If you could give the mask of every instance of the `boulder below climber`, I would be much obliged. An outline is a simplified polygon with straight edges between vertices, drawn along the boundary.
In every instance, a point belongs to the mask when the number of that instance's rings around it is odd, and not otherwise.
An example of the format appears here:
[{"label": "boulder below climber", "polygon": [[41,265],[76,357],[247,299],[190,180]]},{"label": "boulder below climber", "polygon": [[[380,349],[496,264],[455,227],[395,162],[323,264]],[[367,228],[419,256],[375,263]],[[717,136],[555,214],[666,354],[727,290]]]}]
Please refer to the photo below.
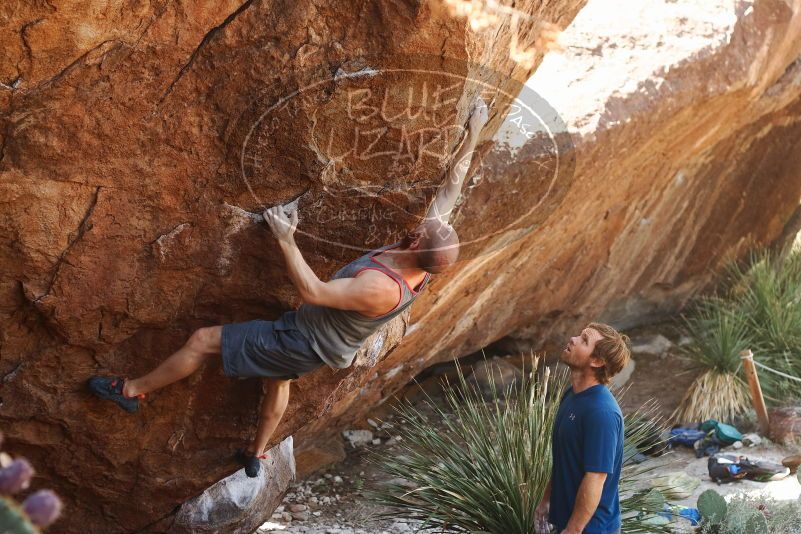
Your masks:
[{"label": "boulder below climber", "polygon": [[295,466],[292,437],[288,437],[279,444],[269,450],[256,478],[248,478],[242,469],[212,485],[200,495],[183,503],[173,517],[162,525],[154,525],[154,530],[163,529],[170,532],[244,534],[252,534],[263,522],[264,510],[273,510],[280,504],[291,483],[295,478]]}]

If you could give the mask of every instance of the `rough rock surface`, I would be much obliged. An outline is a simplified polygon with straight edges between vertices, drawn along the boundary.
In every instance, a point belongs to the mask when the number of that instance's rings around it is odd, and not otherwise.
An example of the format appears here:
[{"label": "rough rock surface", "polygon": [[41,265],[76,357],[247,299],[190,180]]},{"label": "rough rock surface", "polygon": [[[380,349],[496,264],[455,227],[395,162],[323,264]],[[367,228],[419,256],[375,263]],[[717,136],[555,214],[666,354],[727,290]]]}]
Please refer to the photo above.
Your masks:
[{"label": "rough rock surface", "polygon": [[801,407],[797,406],[786,406],[773,409],[769,412],[770,429],[769,431],[771,439],[777,442],[787,444],[796,444],[801,442]]},{"label": "rough rock surface", "polygon": [[263,510],[276,508],[281,502],[290,484],[295,479],[295,467],[292,438],[289,437],[268,451],[268,458],[263,461],[258,477],[254,479],[248,478],[243,468],[213,485],[200,495],[182,504],[175,516],[158,527],[168,532],[182,529],[200,533],[251,534],[262,524]]},{"label": "rough rock surface", "polygon": [[309,475],[323,466],[343,461],[346,457],[345,444],[342,436],[336,434],[330,436],[326,439],[322,439],[316,440],[307,444],[303,451],[296,455],[296,469],[298,478],[303,478]]},{"label": "rough rock surface", "polygon": [[[293,434],[302,448],[348,425],[430,363],[468,353],[506,335],[542,342],[597,317],[627,325],[674,310],[709,281],[713,268],[751,243],[770,243],[779,238],[801,199],[801,0],[709,1],[591,0],[566,33],[567,54],[546,59],[530,82],[568,123],[574,147],[558,180],[547,180],[554,167],[539,135],[523,143],[510,96],[531,72],[510,59],[510,20],[476,32],[432,2],[165,2],[81,2],[53,0],[19,9],[12,3],[0,7],[6,31],[0,32],[0,331],[1,421],[11,449],[23,450],[68,501],[61,532],[128,532],[158,529],[180,504],[235,470],[229,455],[253,431],[259,384],[226,380],[217,364],[151,397],[140,415],[125,416],[88,398],[82,382],[100,369],[134,376],[151,368],[198,326],[263,317],[270,319],[298,303],[270,238],[248,212],[297,199],[302,214],[300,247],[323,278],[363,249],[395,238],[421,214],[457,136],[438,135],[464,123],[477,88],[463,78],[479,79],[492,110],[488,133],[496,131],[456,217],[457,230],[469,244],[459,268],[434,280],[412,312],[369,340],[353,369],[336,372],[324,368],[293,385],[291,404],[272,445]],[[517,8],[565,28],[585,0],[517,1]],[[457,73],[447,98],[424,115],[410,114],[409,94],[392,88],[434,86]],[[279,99],[319,78],[328,80],[304,98]],[[438,68],[438,74],[407,75],[418,63]],[[381,159],[395,145],[402,157]],[[534,41],[523,24],[520,39]]]},{"label": "rough rock surface", "polygon": [[520,366],[521,362],[514,359],[497,358],[478,362],[473,367],[472,373],[467,377],[467,383],[475,388],[485,398],[490,399],[504,396],[509,389],[519,390],[520,384],[523,378],[523,372]]}]

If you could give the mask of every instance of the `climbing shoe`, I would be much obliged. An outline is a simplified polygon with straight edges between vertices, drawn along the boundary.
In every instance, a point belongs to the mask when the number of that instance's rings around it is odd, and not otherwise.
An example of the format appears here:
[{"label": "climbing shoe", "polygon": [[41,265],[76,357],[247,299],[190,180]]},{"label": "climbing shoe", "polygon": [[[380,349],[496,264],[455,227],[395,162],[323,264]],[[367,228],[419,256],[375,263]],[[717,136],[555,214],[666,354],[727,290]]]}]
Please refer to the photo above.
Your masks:
[{"label": "climbing shoe", "polygon": [[133,398],[123,396],[123,389],[124,379],[111,377],[97,376],[93,376],[88,381],[88,388],[94,395],[102,399],[109,400],[115,403],[127,412],[131,413],[136,412],[139,406],[139,399],[144,398],[144,394]]},{"label": "climbing shoe", "polygon": [[237,449],[235,456],[237,462],[244,467],[246,475],[251,478],[257,477],[260,469],[260,460],[268,458],[266,454],[263,454],[259,456],[249,454],[245,449]]}]

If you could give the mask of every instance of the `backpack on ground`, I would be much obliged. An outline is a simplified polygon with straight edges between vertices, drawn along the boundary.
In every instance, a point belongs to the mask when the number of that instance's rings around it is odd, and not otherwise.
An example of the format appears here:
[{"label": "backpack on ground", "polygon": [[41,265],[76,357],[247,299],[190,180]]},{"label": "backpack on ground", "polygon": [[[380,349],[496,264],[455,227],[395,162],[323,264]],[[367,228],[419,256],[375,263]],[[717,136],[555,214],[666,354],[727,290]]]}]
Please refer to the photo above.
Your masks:
[{"label": "backpack on ground", "polygon": [[739,456],[727,454],[713,454],[708,461],[708,472],[711,479],[718,484],[734,482],[745,477],[745,473],[738,464]]},{"label": "backpack on ground", "polygon": [[706,437],[706,432],[690,428],[677,427],[670,430],[670,437],[668,441],[671,445],[683,445],[691,448],[697,441]]},{"label": "backpack on ground", "polygon": [[700,430],[707,433],[713,430],[715,431],[715,435],[722,445],[730,445],[738,441],[742,441],[743,437],[741,433],[733,426],[710,419],[700,425]]},{"label": "backpack on ground", "polygon": [[708,470],[710,478],[718,484],[731,482],[744,478],[761,482],[765,482],[783,479],[790,474],[790,469],[778,463],[757,459],[752,460],[746,457],[733,454],[721,453],[708,458]]}]

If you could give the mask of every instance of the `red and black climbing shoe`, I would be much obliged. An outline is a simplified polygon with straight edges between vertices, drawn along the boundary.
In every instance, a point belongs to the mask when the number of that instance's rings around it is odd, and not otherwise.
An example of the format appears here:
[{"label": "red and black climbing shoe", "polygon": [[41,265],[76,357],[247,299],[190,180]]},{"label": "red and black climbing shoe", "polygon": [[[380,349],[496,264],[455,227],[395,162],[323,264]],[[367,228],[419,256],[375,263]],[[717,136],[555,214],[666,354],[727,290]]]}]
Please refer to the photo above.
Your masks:
[{"label": "red and black climbing shoe", "polygon": [[251,478],[257,477],[260,469],[260,460],[268,458],[266,454],[263,454],[258,456],[251,454],[244,449],[238,449],[235,454],[235,458],[238,463],[244,467],[246,475]]},{"label": "red and black climbing shoe", "polygon": [[124,379],[115,377],[93,376],[88,381],[88,388],[94,395],[102,399],[109,400],[115,403],[127,412],[131,413],[136,412],[139,406],[139,399],[144,398],[144,394],[137,397],[127,397],[123,395],[123,391]]}]

